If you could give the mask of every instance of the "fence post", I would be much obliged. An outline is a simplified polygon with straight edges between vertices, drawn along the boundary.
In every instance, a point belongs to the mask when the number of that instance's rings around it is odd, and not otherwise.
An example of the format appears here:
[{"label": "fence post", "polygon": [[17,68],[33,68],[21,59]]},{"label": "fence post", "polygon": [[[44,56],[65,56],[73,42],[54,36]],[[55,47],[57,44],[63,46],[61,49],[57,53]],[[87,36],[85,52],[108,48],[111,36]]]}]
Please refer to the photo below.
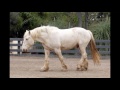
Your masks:
[{"label": "fence post", "polygon": [[[18,40],[18,45],[20,45],[20,40]],[[18,46],[18,50],[20,50],[20,46]],[[20,55],[20,51],[18,51],[19,56]]]}]

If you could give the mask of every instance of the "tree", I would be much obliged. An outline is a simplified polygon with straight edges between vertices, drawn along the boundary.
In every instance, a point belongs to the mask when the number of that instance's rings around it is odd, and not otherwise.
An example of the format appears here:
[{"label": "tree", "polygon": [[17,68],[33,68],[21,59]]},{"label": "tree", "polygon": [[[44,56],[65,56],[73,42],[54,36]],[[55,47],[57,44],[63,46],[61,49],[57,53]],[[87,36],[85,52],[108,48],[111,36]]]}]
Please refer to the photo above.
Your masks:
[{"label": "tree", "polygon": [[18,31],[19,33],[21,26],[22,28],[22,21],[23,21],[21,17],[19,16],[19,12],[10,12],[10,37],[18,37]]},{"label": "tree", "polygon": [[81,12],[77,12],[78,20],[78,26],[82,27],[82,16]]},{"label": "tree", "polygon": [[87,30],[88,24],[88,12],[85,12],[85,27]]}]

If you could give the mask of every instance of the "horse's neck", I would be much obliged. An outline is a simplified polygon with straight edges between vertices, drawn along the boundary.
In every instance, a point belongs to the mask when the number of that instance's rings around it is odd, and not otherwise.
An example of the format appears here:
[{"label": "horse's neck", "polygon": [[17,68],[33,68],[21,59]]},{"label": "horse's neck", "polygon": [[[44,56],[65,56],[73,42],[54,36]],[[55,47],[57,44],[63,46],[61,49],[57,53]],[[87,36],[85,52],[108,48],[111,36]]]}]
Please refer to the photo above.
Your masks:
[{"label": "horse's neck", "polygon": [[37,30],[31,30],[31,34],[32,38],[36,41],[37,37],[37,33],[38,35]]},{"label": "horse's neck", "polygon": [[39,36],[39,31],[34,29],[35,30],[31,30],[31,35],[34,41],[37,41],[43,43],[44,41],[45,40],[39,37],[40,35]]}]

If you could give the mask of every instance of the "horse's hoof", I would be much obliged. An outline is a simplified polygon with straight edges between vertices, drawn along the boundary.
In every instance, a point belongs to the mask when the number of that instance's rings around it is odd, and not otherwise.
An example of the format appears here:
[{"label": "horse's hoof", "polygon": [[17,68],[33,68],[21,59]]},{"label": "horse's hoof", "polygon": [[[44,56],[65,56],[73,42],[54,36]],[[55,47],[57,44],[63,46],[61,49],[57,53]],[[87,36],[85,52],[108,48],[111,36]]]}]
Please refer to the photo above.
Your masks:
[{"label": "horse's hoof", "polygon": [[84,66],[77,66],[76,70],[79,71],[87,71],[88,67]]},{"label": "horse's hoof", "polygon": [[80,65],[78,63],[76,70],[78,71],[80,69]]},{"label": "horse's hoof", "polygon": [[67,69],[67,65],[65,65],[61,66],[65,69]]},{"label": "horse's hoof", "polygon": [[45,72],[49,70],[49,67],[45,68],[41,68],[40,72],[41,70],[41,72]]},{"label": "horse's hoof", "polygon": [[80,68],[77,67],[76,69],[78,72]]},{"label": "horse's hoof", "polygon": [[82,67],[78,70],[83,71],[87,71],[87,67]]}]

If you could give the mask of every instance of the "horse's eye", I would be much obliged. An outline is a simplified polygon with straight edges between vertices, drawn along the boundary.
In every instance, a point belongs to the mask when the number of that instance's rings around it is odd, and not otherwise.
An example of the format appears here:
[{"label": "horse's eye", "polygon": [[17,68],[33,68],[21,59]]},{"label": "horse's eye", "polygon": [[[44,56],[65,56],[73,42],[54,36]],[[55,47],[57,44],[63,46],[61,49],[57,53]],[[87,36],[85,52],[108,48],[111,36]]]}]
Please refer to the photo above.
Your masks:
[{"label": "horse's eye", "polygon": [[26,40],[28,40],[27,38]]}]

